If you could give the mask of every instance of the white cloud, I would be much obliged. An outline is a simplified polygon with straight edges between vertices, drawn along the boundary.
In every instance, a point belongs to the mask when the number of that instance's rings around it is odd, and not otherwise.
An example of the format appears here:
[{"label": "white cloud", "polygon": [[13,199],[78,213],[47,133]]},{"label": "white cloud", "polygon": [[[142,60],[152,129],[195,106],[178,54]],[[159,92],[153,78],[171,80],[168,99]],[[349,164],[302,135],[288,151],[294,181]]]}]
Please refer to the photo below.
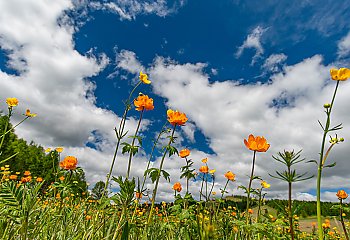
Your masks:
[{"label": "white cloud", "polygon": [[168,2],[164,0],[149,1],[127,0],[129,1],[123,0],[116,0],[114,1],[106,2],[102,3],[98,2],[93,2],[89,3],[89,6],[94,9],[101,10],[109,11],[119,15],[121,20],[132,20],[136,19],[136,16],[140,14],[155,14],[161,17],[164,17],[171,14],[175,13],[178,9],[184,5],[184,1],[177,1],[170,7],[168,6]]},{"label": "white cloud", "polygon": [[280,66],[287,58],[288,57],[284,54],[283,53],[279,54],[273,54],[271,55],[267,58],[262,66],[262,68],[266,71],[273,72],[277,72],[280,70]]},{"label": "white cloud", "polygon": [[340,58],[348,56],[350,53],[350,32],[338,42],[338,51],[337,53]]},{"label": "white cloud", "polygon": [[265,28],[265,29],[259,26],[257,26],[252,32],[252,33],[248,35],[246,39],[240,47],[239,46],[235,54],[238,59],[242,54],[245,49],[249,48],[253,48],[257,51],[256,52],[252,59],[251,64],[253,66],[258,59],[264,52],[264,50],[261,43],[261,39],[262,35],[266,32],[267,28]]},{"label": "white cloud", "polygon": [[133,74],[137,74],[141,71],[144,71],[144,68],[137,58],[135,53],[131,51],[125,50],[121,50],[119,54],[117,55],[116,59],[117,67],[121,68]]}]

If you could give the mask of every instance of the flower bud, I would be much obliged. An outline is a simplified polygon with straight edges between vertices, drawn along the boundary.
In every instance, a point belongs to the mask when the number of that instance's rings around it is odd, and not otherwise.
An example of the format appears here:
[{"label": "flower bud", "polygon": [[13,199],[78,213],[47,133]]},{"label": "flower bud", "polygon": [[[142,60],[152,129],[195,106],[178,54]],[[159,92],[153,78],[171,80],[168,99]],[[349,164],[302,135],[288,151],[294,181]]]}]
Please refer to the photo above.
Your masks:
[{"label": "flower bud", "polygon": [[327,103],[325,105],[324,103],[324,108],[326,108],[326,109],[331,107],[331,104]]},{"label": "flower bud", "polygon": [[340,142],[344,142],[344,138],[340,138],[339,140]]}]

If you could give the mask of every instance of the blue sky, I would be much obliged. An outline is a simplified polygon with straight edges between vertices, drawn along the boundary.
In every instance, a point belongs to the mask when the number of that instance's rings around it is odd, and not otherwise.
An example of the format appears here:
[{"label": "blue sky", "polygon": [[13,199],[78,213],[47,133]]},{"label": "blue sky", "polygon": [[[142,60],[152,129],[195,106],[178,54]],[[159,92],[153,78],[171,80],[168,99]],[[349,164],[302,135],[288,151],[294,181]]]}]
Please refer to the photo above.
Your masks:
[{"label": "blue sky", "polygon": [[[225,182],[223,175],[228,169],[237,174],[237,181],[231,186],[230,193],[239,194],[238,185],[247,184],[251,161],[251,153],[244,146],[243,141],[250,133],[266,136],[272,147],[267,153],[258,155],[256,174],[271,183],[270,197],[285,197],[285,184],[272,179],[267,175],[282,168],[270,158],[279,151],[304,149],[303,156],[308,159],[316,159],[320,147],[321,131],[316,120],[324,121],[323,103],[329,102],[335,84],[329,78],[329,68],[349,67],[350,47],[350,6],[344,2],[314,1],[248,1],[231,0],[213,1],[208,0],[198,1],[150,1],[122,0],[106,1],[60,0],[53,4],[46,0],[12,1],[0,0],[0,94],[3,98],[18,97],[21,103],[13,122],[19,121],[21,112],[28,108],[38,113],[38,117],[22,125],[17,131],[20,136],[47,147],[64,146],[66,155],[76,155],[92,184],[105,178],[111,159],[115,142],[113,128],[117,125],[123,110],[122,100],[126,99],[141,70],[147,73],[152,81],[152,85],[142,85],[137,90],[155,99],[155,111],[146,112],[141,130],[146,142],[143,149],[133,162],[132,169],[133,176],[141,176],[145,167],[151,141],[155,137],[166,118],[166,108],[172,108],[185,112],[190,121],[178,131],[177,148],[190,148],[196,169],[200,166],[202,158],[209,157],[209,167],[217,169],[217,192]],[[324,200],[336,200],[334,192],[341,187],[345,189],[344,180],[350,177],[346,167],[347,141],[336,148],[331,157],[339,165],[324,172]],[[347,124],[350,120],[350,114],[346,109],[350,98],[347,93],[350,89],[348,82],[343,82],[336,100],[334,123],[343,122],[344,128],[339,134],[346,139],[350,136]],[[179,179],[179,169],[184,163],[175,157],[167,160],[165,168],[171,173],[171,183],[162,182],[160,200],[171,200],[171,185]],[[296,185],[294,197],[300,199],[313,199],[315,184],[314,178],[303,184]],[[138,119],[138,112],[131,110],[126,127],[133,133]],[[114,175],[124,174],[126,169],[126,157],[120,155]],[[314,174],[317,168],[309,164],[299,168]],[[196,193],[199,182],[193,182],[191,187]],[[4,110],[6,106],[3,99],[0,108]],[[155,159],[154,166],[159,166],[159,159]]]}]

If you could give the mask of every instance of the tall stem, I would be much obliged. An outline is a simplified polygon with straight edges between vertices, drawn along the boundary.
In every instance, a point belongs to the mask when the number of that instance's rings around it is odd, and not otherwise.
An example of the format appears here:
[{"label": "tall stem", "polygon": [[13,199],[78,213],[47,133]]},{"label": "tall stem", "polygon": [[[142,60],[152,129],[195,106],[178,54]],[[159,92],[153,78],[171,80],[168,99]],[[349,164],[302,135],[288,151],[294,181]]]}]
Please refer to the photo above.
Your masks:
[{"label": "tall stem", "polygon": [[248,214],[250,199],[250,192],[253,178],[254,172],[255,161],[256,155],[256,151],[254,151],[252,163],[251,175],[250,176],[247,192],[247,204],[246,208],[247,220],[247,222],[249,218]]},{"label": "tall stem", "polygon": [[[289,221],[290,229],[291,239],[294,240],[294,229],[293,224],[292,207],[292,182],[289,182],[288,185],[289,189],[288,194],[288,209]],[[288,170],[290,173],[290,168]]]},{"label": "tall stem", "polygon": [[346,229],[343,217],[343,212],[342,199],[340,199],[340,219],[344,233],[347,240],[349,240],[348,234]]},{"label": "tall stem", "polygon": [[321,148],[320,153],[320,158],[318,166],[317,185],[317,190],[316,188],[317,194],[317,210],[318,230],[319,240],[323,240],[322,217],[321,219],[321,183],[322,171],[324,162],[323,159],[325,145],[327,133],[328,133],[331,121],[330,117],[334,102],[337,90],[339,85],[339,81],[337,81],[336,85],[329,110],[325,113],[327,113],[327,117],[326,124],[324,128],[324,132],[323,135]]},{"label": "tall stem", "polygon": [[[168,150],[168,148],[165,148],[165,150],[161,160],[160,166],[158,174],[156,181],[155,187],[153,193],[152,199],[152,203],[148,219],[147,224],[151,224],[150,223],[152,219],[153,210],[155,202],[157,190],[160,178],[161,173],[163,166],[166,154],[167,154]],[[173,140],[174,132],[175,134],[176,125],[175,123],[171,136],[167,145],[169,147],[171,144]]]},{"label": "tall stem", "polygon": [[129,156],[128,167],[126,179],[128,179],[130,174],[131,165],[131,161],[134,154],[133,152],[133,148],[135,143],[135,140],[139,130],[143,115],[144,111],[144,107],[140,113],[140,116],[136,130],[132,140],[131,148],[130,149]]}]

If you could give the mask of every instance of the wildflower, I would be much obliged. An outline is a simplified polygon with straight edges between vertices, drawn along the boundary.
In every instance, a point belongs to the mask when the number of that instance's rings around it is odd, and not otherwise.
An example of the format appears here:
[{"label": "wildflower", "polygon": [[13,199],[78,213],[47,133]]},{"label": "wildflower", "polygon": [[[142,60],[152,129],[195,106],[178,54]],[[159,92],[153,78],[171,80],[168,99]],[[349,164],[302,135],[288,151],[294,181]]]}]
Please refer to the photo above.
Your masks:
[{"label": "wildflower", "polygon": [[56,147],[55,150],[56,151],[59,153],[63,152],[63,147]]},{"label": "wildflower", "polygon": [[322,225],[323,228],[330,228],[330,220],[328,219],[326,219],[324,223]]},{"label": "wildflower", "polygon": [[213,175],[216,171],[216,169],[213,169],[208,172]]},{"label": "wildflower", "polygon": [[251,214],[253,214],[253,210],[252,209],[248,209],[248,213]]},{"label": "wildflower", "polygon": [[201,166],[199,169],[200,172],[203,173],[208,173],[209,171],[209,170],[208,166]]},{"label": "wildflower", "polygon": [[77,166],[76,166],[78,162],[76,157],[72,156],[67,156],[64,160],[59,163],[60,167],[66,170],[72,170],[76,169]]},{"label": "wildflower", "polygon": [[36,180],[38,182],[42,182],[43,180],[43,178],[39,177],[37,177]]},{"label": "wildflower", "polygon": [[65,179],[64,175],[63,177],[62,175],[59,179],[60,181],[64,181]]},{"label": "wildflower", "polygon": [[142,193],[140,192],[135,192],[135,196],[137,199],[141,199],[142,197]]},{"label": "wildflower", "polygon": [[344,199],[345,199],[349,196],[348,195],[344,190],[339,190],[336,195],[337,196],[339,200]]},{"label": "wildflower", "polygon": [[21,182],[24,183],[30,182],[32,178],[31,176],[26,176],[28,177],[22,177]]},{"label": "wildflower", "polygon": [[182,158],[184,158],[190,155],[190,150],[185,148],[186,149],[182,149],[179,153],[179,156]]},{"label": "wildflower", "polygon": [[45,153],[51,152],[51,148],[47,148],[45,151]]},{"label": "wildflower", "polygon": [[11,108],[17,106],[18,104],[18,99],[16,98],[8,98],[7,97],[6,102],[9,108],[10,106]]},{"label": "wildflower", "polygon": [[11,180],[17,180],[18,176],[16,175],[10,175],[9,178]]},{"label": "wildflower", "polygon": [[226,172],[224,175],[227,179],[231,181],[235,181],[235,174],[234,174],[230,171]]},{"label": "wildflower", "polygon": [[265,181],[261,181],[261,184],[262,188],[270,188],[271,185],[269,184]]},{"label": "wildflower", "polygon": [[203,163],[207,163],[208,159],[209,158],[205,158],[201,160]]},{"label": "wildflower", "polygon": [[178,111],[174,111],[170,109],[167,111],[168,122],[173,125],[183,125],[187,122],[188,118],[185,116],[187,115]]},{"label": "wildflower", "polygon": [[28,176],[31,175],[30,171],[25,171],[24,174],[24,176]]},{"label": "wildflower", "polygon": [[150,84],[151,82],[152,81],[148,80],[148,78],[147,74],[142,73],[142,71],[140,71],[140,73],[139,77],[140,81],[146,84]]},{"label": "wildflower", "polygon": [[311,224],[313,228],[316,227],[316,222],[311,222]]},{"label": "wildflower", "polygon": [[247,148],[253,151],[261,152],[265,152],[269,149],[270,145],[267,141],[263,136],[261,138],[260,136],[254,137],[251,133],[248,138],[248,142],[245,138],[244,141],[244,142]]},{"label": "wildflower", "polygon": [[148,110],[152,110],[154,109],[153,100],[154,99],[150,98],[146,95],[141,94],[141,95],[138,96],[137,99],[134,100],[134,104],[136,108],[137,111]]},{"label": "wildflower", "polygon": [[331,78],[334,80],[340,81],[344,81],[348,79],[350,76],[350,69],[344,68],[340,68],[339,70],[337,69],[331,69],[330,72]]},{"label": "wildflower", "polygon": [[216,192],[214,191],[213,190],[212,195],[216,195]]},{"label": "wildflower", "polygon": [[25,115],[25,116],[30,117],[36,117],[37,115],[38,114],[32,113],[31,113],[29,109],[27,109]]},{"label": "wildflower", "polygon": [[176,182],[173,186],[173,190],[178,191],[176,192],[181,192],[182,188],[181,184],[178,182]]}]

